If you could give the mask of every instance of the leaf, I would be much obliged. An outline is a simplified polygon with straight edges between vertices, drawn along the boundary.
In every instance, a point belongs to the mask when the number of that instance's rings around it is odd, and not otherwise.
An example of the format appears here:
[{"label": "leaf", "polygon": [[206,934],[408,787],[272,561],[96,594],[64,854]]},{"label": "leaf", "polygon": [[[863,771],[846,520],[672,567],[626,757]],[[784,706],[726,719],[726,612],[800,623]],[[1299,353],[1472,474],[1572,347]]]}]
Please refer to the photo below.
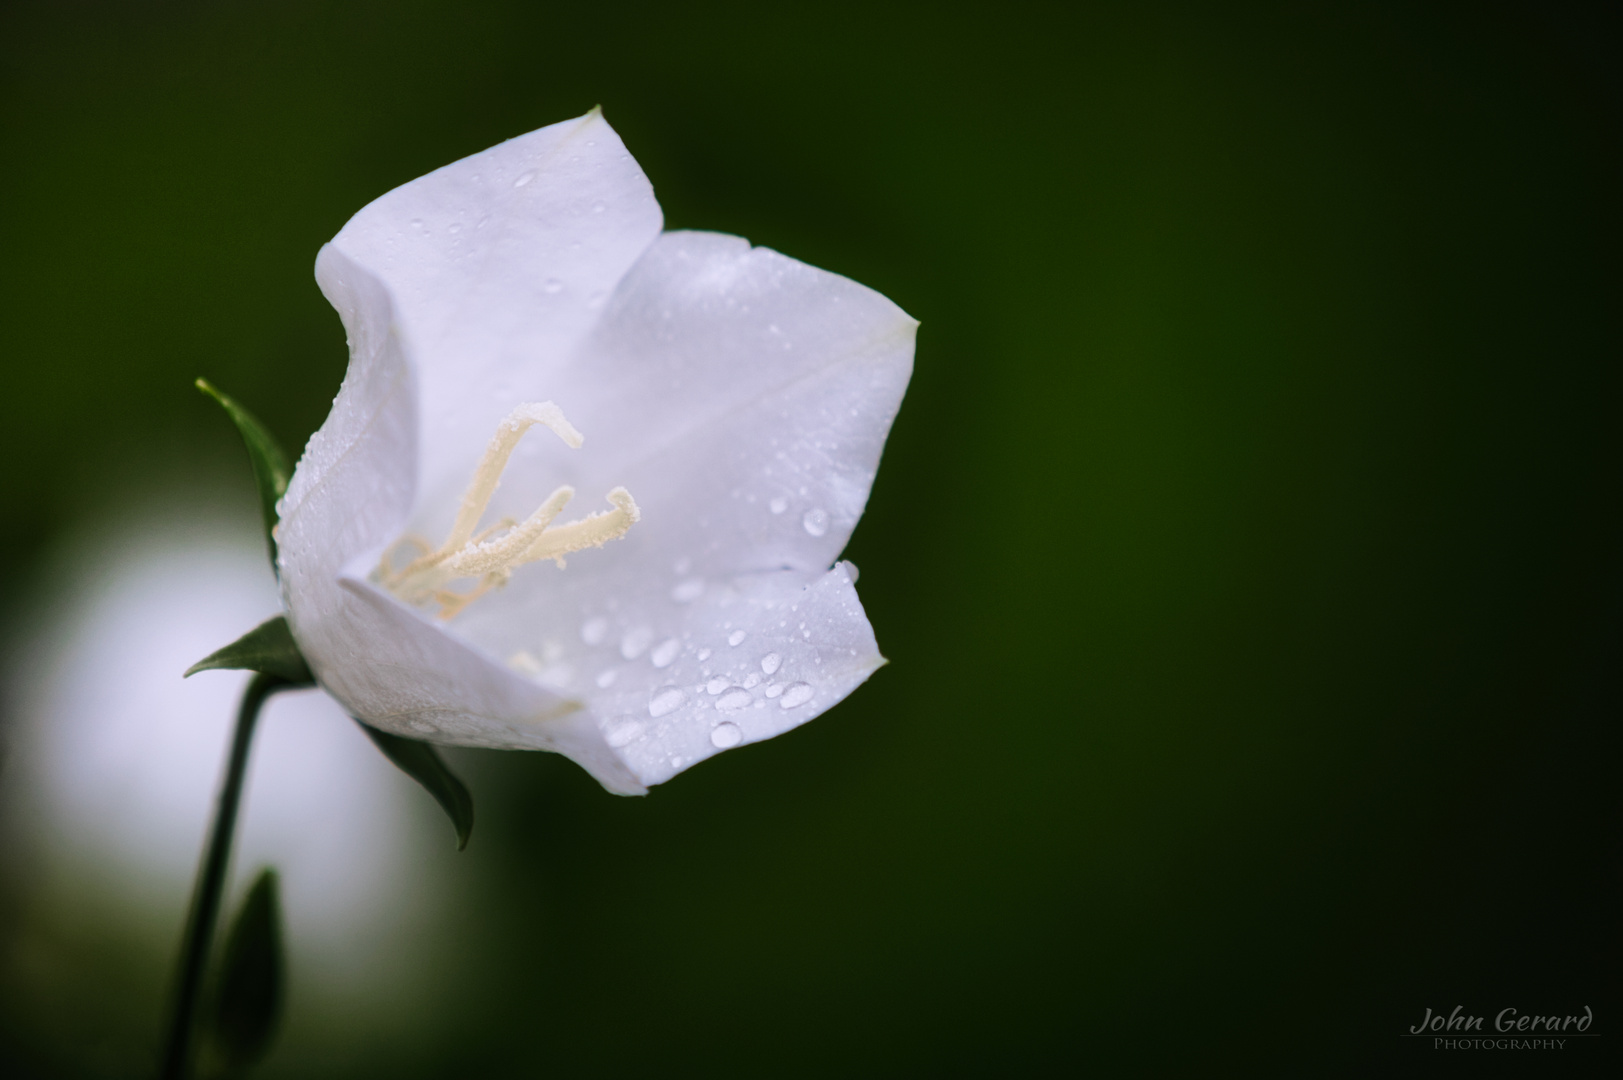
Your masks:
[{"label": "leaf", "polygon": [[389,760],[428,790],[451,818],[457,834],[459,851],[466,849],[474,822],[473,800],[467,788],[449,769],[432,744],[395,735],[358,721],[365,732]]},{"label": "leaf", "polygon": [[314,685],[314,678],[283,616],[279,615],[267,621],[234,642],[216,651],[190,667],[185,673],[185,678],[201,671],[215,669],[246,669],[274,676],[296,685]]},{"label": "leaf", "polygon": [[246,446],[254,473],[260,499],[266,535],[273,569],[276,564],[276,545],[274,529],[278,521],[276,502],[286,491],[291,474],[286,455],[275,439],[260,421],[231,398],[203,379],[199,377],[194,385],[221,405],[235,424]]},{"label": "leaf", "polygon": [[257,877],[228,933],[219,973],[209,1035],[210,1048],[229,1072],[241,1069],[261,1057],[271,1044],[279,1024],[284,997],[285,971],[277,873],[268,867]]}]

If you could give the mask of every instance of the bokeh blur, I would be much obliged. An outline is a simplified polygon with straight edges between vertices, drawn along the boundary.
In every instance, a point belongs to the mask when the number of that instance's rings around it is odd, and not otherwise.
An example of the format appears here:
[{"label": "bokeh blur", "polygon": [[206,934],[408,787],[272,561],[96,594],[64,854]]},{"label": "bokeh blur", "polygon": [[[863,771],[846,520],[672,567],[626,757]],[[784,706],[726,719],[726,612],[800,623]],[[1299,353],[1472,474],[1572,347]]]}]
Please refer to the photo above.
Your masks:
[{"label": "bokeh blur", "polygon": [[[707,762],[643,799],[612,798],[567,760],[454,750],[480,815],[465,854],[436,808],[316,692],[274,701],[255,749],[234,893],[267,861],[282,869],[291,949],[291,1009],[262,1077],[1010,1075],[1085,1068],[1103,1075],[1370,1075],[1434,1069],[1438,1052],[1402,1035],[1429,1009],[1593,1011],[1617,1039],[1619,532],[1623,81],[1613,27],[1582,8],[1524,4],[553,4],[517,0],[185,3],[75,1],[0,8],[0,613],[4,662],[0,838],[0,1071],[7,1076],[147,1076],[239,676],[179,671],[276,611],[246,460],[231,428],[190,383],[203,374],[257,412],[291,449],[320,424],[345,369],[344,333],[311,278],[315,251],[365,202],[437,166],[600,103],[653,182],[670,226],[731,231],[882,290],[922,322],[916,373],[850,555],[889,667],[831,713],[790,735]],[[1610,1044],[1601,1037],[1536,1062],[1591,1076]]]}]

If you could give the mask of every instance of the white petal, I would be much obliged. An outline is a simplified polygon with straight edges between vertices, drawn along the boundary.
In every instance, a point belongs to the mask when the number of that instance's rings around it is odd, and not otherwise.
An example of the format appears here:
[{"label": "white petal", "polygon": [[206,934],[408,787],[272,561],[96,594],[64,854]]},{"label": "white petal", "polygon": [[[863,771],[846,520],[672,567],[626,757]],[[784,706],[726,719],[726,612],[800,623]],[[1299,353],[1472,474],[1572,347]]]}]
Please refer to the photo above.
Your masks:
[{"label": "white petal", "polygon": [[885,297],[856,283],[730,236],[680,231],[664,235],[622,282],[600,324],[565,368],[555,373],[548,393],[588,437],[581,452],[545,452],[546,462],[509,469],[488,516],[524,516],[559,483],[573,484],[581,501],[570,512],[603,509],[602,495],[618,484],[630,489],[644,518],[623,542],[572,559],[568,576],[575,580],[600,574],[622,581],[627,563],[650,561],[664,575],[668,563],[684,557],[697,577],[785,568],[822,572],[839,556],[864,508],[885,440],[911,373],[916,322]]},{"label": "white petal", "polygon": [[[758,575],[712,591],[684,615],[685,649],[674,663],[660,670],[647,661],[620,664],[624,672],[607,691],[594,689],[589,704],[641,783],[655,785],[724,749],[771,738],[816,717],[850,693],[884,662],[852,585],[846,563],[806,584],[793,573]],[[728,647],[729,628],[746,630],[745,644]],[[707,647],[711,655],[703,662],[697,657]]]},{"label": "white petal", "polygon": [[318,259],[318,281],[345,323],[351,346],[351,364],[330,416],[309,443],[282,503],[278,534],[284,599],[294,633],[322,685],[354,715],[398,734],[473,745],[519,746],[562,751],[584,766],[611,791],[640,794],[644,789],[606,747],[598,728],[572,702],[510,672],[357,578],[367,573],[381,548],[399,534],[413,503],[418,425],[414,379],[389,294],[370,274],[329,245]]},{"label": "white petal", "polygon": [[[557,482],[572,482],[581,493],[580,511],[595,509],[607,488],[623,482],[642,506],[642,519],[622,541],[572,556],[566,571],[529,567],[459,617],[453,629],[497,656],[542,649],[562,658],[550,685],[586,700],[615,743],[635,720],[641,731],[621,749],[643,783],[655,783],[729,743],[709,739],[717,714],[694,688],[731,673],[741,655],[727,641],[741,628],[756,659],[775,650],[785,661],[776,683],[805,682],[813,699],[788,710],[753,686],[754,699],[770,704],[737,721],[742,743],[767,737],[815,715],[843,696],[883,662],[845,570],[827,573],[864,507],[884,441],[910,374],[916,323],[884,297],[850,281],[732,237],[682,232],[662,237],[620,286],[601,324],[563,372],[552,396],[588,436],[585,450],[509,472],[503,483],[504,513],[541,497]],[[623,644],[674,639],[685,644],[678,660],[662,668]],[[650,705],[672,686],[690,699],[680,707],[651,716]],[[599,618],[610,626],[602,636],[581,631]],[[791,610],[796,603],[813,605],[813,617]]]},{"label": "white petal", "polygon": [[415,378],[396,329],[393,302],[378,279],[330,246],[323,248],[317,260],[317,280],[344,322],[352,358],[329,418],[309,440],[279,507],[278,545],[282,563],[283,590],[296,623],[304,614],[304,597],[335,594],[337,572],[360,552],[375,549],[397,535],[412,506],[417,485],[418,427]]},{"label": "white petal", "polygon": [[421,503],[425,514],[412,522],[418,531],[441,537],[478,456],[498,423],[517,403],[551,398],[554,373],[590,329],[619,280],[659,234],[663,217],[646,177],[598,110],[580,118],[548,126],[446,166],[387,193],[355,214],[331,244],[377,276],[391,293],[417,372],[421,420]]}]

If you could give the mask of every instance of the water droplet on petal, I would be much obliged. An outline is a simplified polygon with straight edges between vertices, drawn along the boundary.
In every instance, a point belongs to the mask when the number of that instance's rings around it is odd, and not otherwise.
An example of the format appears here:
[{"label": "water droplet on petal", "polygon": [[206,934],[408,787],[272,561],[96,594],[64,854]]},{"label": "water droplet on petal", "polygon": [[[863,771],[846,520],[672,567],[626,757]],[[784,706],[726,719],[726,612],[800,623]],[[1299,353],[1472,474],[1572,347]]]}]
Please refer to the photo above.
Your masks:
[{"label": "water droplet on petal", "polygon": [[652,631],[646,627],[638,627],[629,631],[623,636],[620,646],[621,655],[628,660],[635,659],[647,650],[652,641]]},{"label": "water droplet on petal", "polygon": [[556,294],[562,291],[564,287],[563,283],[559,279],[551,278],[546,281],[543,285],[543,291],[549,294]]},{"label": "water droplet on petal", "polygon": [[582,626],[581,635],[583,642],[588,645],[598,645],[605,639],[609,626],[608,619],[601,617],[596,617],[586,621]]},{"label": "water droplet on petal", "polygon": [[716,709],[723,711],[735,711],[749,706],[754,701],[749,691],[739,687],[733,687],[720,697],[716,703]]},{"label": "water droplet on petal", "polygon": [[688,603],[696,599],[702,594],[704,587],[703,581],[699,579],[691,579],[682,582],[673,588],[671,595],[675,602],[683,604]]},{"label": "water droplet on petal", "polygon": [[706,692],[712,696],[718,695],[730,685],[730,681],[723,677],[718,676],[709,680],[705,688]]},{"label": "water droplet on petal", "polygon": [[528,184],[534,179],[536,175],[534,171],[526,171],[515,179],[512,187],[519,188]]},{"label": "water droplet on petal", "polygon": [[808,702],[814,696],[814,691],[811,686],[803,682],[797,682],[786,687],[779,702],[781,708],[786,710],[795,708]]},{"label": "water droplet on petal", "polygon": [[447,231],[453,234],[460,232],[462,227],[461,223],[457,222],[454,222],[447,226]]},{"label": "water droplet on petal", "polygon": [[702,648],[697,654],[697,659],[702,662],[709,659],[712,654],[712,650],[708,648]]},{"label": "water droplet on petal", "polygon": [[765,697],[774,699],[779,697],[784,692],[784,687],[776,683],[769,683],[764,691]]},{"label": "water droplet on petal", "polygon": [[761,680],[761,676],[752,672],[746,676],[742,685],[747,689],[757,686]]},{"label": "water droplet on petal", "polygon": [[648,710],[652,717],[657,718],[667,715],[683,705],[687,699],[686,693],[676,686],[665,686],[654,691],[650,699]]},{"label": "water droplet on petal", "polygon": [[829,516],[826,511],[820,508],[814,508],[806,512],[802,519],[803,527],[808,534],[814,537],[821,537],[827,533],[829,525]]},{"label": "water droplet on petal", "polygon": [[676,658],[680,651],[680,642],[674,638],[670,638],[656,647],[651,654],[651,663],[657,668],[663,668],[669,666]]},{"label": "water droplet on petal", "polygon": [[727,639],[728,646],[735,647],[742,643],[746,636],[745,630],[734,630]]},{"label": "water droplet on petal", "polygon": [[777,515],[784,513],[788,506],[788,500],[780,496],[771,499],[768,504],[769,509],[772,514]]},{"label": "water droplet on petal", "polygon": [[640,722],[625,716],[617,720],[607,733],[606,740],[609,746],[616,749],[623,748],[639,736],[644,731],[644,725]]},{"label": "water droplet on petal", "polygon": [[761,659],[760,666],[763,673],[769,676],[777,672],[781,665],[782,659],[780,655],[774,652],[768,654]]},{"label": "water droplet on petal", "polygon": [[737,746],[743,741],[743,731],[736,725],[729,722],[724,722],[711,731],[710,738],[712,745],[719,749],[726,750]]}]

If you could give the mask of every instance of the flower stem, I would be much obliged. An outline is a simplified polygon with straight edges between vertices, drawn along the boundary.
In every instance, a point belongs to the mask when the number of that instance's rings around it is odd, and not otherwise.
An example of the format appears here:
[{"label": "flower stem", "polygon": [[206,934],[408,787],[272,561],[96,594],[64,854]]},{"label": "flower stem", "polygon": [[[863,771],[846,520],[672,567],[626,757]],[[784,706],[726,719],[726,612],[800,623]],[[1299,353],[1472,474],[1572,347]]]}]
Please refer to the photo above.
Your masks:
[{"label": "flower stem", "polygon": [[257,672],[248,684],[241,703],[207,847],[199,869],[183,941],[179,976],[161,1073],[162,1080],[187,1080],[200,993],[218,918],[251,742],[260,710],[269,696],[278,690],[298,685],[273,675]]}]

